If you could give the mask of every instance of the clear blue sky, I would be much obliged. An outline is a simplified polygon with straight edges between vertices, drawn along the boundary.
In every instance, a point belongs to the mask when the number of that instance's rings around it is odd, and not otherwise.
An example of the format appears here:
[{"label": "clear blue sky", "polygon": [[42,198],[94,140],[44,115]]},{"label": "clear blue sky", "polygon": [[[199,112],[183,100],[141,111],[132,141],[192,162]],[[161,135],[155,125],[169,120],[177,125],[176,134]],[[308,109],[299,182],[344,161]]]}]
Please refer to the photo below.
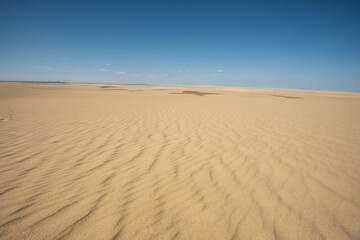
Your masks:
[{"label": "clear blue sky", "polygon": [[360,1],[341,0],[337,1],[273,1],[269,0],[259,1],[102,1],[13,1],[0,1],[0,80],[63,81],[133,83],[188,85],[210,85],[252,87],[310,89],[345,91],[360,91]]}]

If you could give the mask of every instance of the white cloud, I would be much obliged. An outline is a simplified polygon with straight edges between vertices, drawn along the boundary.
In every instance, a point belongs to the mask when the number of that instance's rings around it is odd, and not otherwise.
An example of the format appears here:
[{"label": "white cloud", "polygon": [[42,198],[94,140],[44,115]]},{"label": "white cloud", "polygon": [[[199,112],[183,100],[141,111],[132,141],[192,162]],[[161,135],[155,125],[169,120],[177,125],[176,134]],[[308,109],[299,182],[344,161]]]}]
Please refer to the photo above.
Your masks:
[{"label": "white cloud", "polygon": [[53,68],[45,66],[36,66],[37,69],[41,69],[50,71],[54,69]]},{"label": "white cloud", "polygon": [[107,62],[106,66],[110,66],[109,62],[108,64]]},{"label": "white cloud", "polygon": [[120,74],[123,75],[127,73],[125,72],[116,72],[116,74]]},{"label": "white cloud", "polygon": [[108,72],[108,69],[101,69],[98,71],[103,72]]},{"label": "white cloud", "polygon": [[224,72],[222,71],[224,70],[221,69],[217,70],[217,72]]},{"label": "white cloud", "polygon": [[134,73],[133,76],[137,78],[157,78],[168,77],[168,74],[166,73],[161,74],[155,73]]},{"label": "white cloud", "polygon": [[177,72],[181,73],[183,71],[179,70]]}]

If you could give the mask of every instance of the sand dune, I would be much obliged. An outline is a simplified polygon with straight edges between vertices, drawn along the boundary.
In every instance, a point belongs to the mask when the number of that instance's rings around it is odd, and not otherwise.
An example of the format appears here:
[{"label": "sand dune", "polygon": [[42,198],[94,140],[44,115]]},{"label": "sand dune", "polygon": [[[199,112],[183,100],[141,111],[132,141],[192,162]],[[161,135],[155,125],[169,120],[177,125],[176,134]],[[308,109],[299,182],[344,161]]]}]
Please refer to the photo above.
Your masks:
[{"label": "sand dune", "polygon": [[[127,86],[84,84],[47,85],[36,84],[0,83],[0,239],[228,239],[360,239],[360,94],[333,93],[301,91],[143,86]],[[217,93],[199,96],[192,94],[170,94],[183,93]],[[122,91],[108,91],[115,88]]]}]

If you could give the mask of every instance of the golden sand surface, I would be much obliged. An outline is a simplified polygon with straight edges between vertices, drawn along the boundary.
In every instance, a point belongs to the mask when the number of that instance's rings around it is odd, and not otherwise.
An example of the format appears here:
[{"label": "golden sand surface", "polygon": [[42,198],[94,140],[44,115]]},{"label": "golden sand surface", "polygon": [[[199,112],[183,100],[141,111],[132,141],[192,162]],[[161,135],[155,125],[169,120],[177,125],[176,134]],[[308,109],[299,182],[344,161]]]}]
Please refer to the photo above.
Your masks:
[{"label": "golden sand surface", "polygon": [[45,239],[132,239],[229,239],[360,239],[360,94],[285,90],[116,85],[94,84],[44,84],[0,83],[0,239]]}]

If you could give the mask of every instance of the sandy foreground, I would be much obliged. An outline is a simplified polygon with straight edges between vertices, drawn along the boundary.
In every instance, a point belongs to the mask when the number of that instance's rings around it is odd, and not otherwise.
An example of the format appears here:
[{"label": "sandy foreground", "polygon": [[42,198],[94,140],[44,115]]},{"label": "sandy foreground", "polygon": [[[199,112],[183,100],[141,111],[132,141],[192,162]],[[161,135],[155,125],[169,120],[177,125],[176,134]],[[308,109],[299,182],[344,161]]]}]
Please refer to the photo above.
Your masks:
[{"label": "sandy foreground", "polygon": [[80,84],[38,84],[0,83],[0,239],[188,239],[360,239],[360,94],[281,90],[110,85]]}]

